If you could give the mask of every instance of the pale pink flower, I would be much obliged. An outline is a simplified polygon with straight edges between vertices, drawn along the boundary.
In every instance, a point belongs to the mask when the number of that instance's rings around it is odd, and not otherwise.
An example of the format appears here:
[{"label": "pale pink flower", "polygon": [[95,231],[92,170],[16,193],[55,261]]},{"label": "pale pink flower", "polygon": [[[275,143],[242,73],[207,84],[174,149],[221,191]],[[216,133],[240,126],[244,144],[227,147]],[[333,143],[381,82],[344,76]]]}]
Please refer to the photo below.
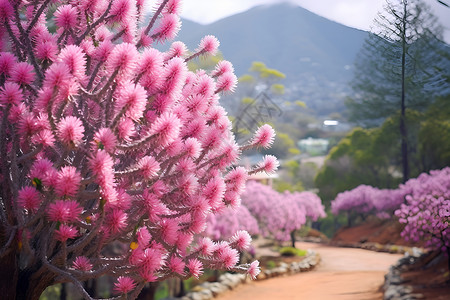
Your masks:
[{"label": "pale pink flower", "polygon": [[117,130],[118,132],[118,137],[123,140],[128,141],[133,134],[135,134],[135,127],[134,123],[131,119],[127,118],[122,118],[119,122]]},{"label": "pale pink flower", "polygon": [[229,247],[226,247],[222,248],[218,255],[219,260],[223,263],[224,267],[229,269],[233,267],[238,263],[239,259],[239,255],[238,251],[228,246]]},{"label": "pale pink flower", "polygon": [[269,174],[275,172],[277,169],[279,165],[279,163],[275,156],[271,155],[267,155],[263,157],[263,161],[258,164],[258,168],[263,170],[264,171]]},{"label": "pale pink flower", "polygon": [[163,94],[175,96],[181,93],[181,91],[184,85],[187,74],[187,66],[185,62],[182,58],[175,57],[169,60],[166,65],[161,75],[162,79],[162,86],[160,90]]},{"label": "pale pink flower", "polygon": [[186,250],[192,242],[194,237],[193,238],[193,234],[190,232],[179,232],[176,244],[176,246],[180,251],[180,253],[185,253]]},{"label": "pale pink flower", "polygon": [[95,48],[93,55],[94,58],[102,62],[106,61],[111,53],[114,47],[114,45],[110,40],[106,40],[102,42],[101,42],[99,46]]},{"label": "pale pink flower", "polygon": [[203,273],[203,265],[198,259],[194,258],[189,260],[187,266],[191,275],[198,279]]},{"label": "pale pink flower", "polygon": [[170,245],[174,245],[177,241],[179,225],[177,220],[171,219],[165,219],[161,221],[160,226],[160,230],[162,239],[168,244]]},{"label": "pale pink flower", "polygon": [[247,271],[247,274],[250,275],[251,279],[256,279],[256,278],[260,272],[259,263],[259,261],[255,261],[251,263]]},{"label": "pale pink flower", "polygon": [[19,84],[31,84],[34,80],[35,75],[33,66],[25,62],[19,62],[12,67],[11,74],[11,80]]},{"label": "pale pink flower", "polygon": [[0,105],[4,106],[11,105],[19,105],[23,100],[23,96],[22,91],[19,85],[15,83],[11,82],[6,82],[3,87],[3,88],[0,89]]},{"label": "pale pink flower", "polygon": [[258,129],[255,133],[251,141],[251,145],[258,147],[262,147],[266,149],[270,147],[274,141],[275,133],[274,129],[270,126],[270,125],[266,124],[262,126],[258,128]]},{"label": "pale pink flower", "polygon": [[77,146],[82,140],[84,136],[84,127],[82,121],[78,118],[74,116],[68,116],[60,120],[57,126],[58,131],[57,133],[60,140],[65,144],[69,146]]},{"label": "pale pink flower", "polygon": [[195,249],[196,252],[199,252],[200,255],[205,256],[211,256],[214,251],[214,242],[209,238],[204,237],[199,240],[198,243],[197,247]]},{"label": "pale pink flower", "polygon": [[113,172],[113,168],[114,162],[110,155],[104,150],[97,150],[94,154],[89,160],[89,166],[93,173],[97,178],[97,182],[103,187],[107,185],[112,183],[114,177]]},{"label": "pale pink flower", "polygon": [[234,73],[234,68],[231,62],[223,60],[218,63],[215,68],[211,73],[210,75],[213,77],[217,77],[225,73]]},{"label": "pale pink flower", "polygon": [[157,195],[156,195],[148,190],[145,190],[142,196],[144,205],[148,212],[149,218],[152,222],[154,222],[160,219],[159,215],[161,215],[167,213],[167,209],[165,205],[161,202]]},{"label": "pale pink flower", "polygon": [[41,201],[40,195],[36,188],[27,186],[19,190],[18,195],[18,206],[26,209],[32,212],[36,212],[39,208]]},{"label": "pale pink flower", "polygon": [[175,14],[179,15],[181,12],[181,0],[169,0],[164,7],[163,12],[163,13],[168,14]]},{"label": "pale pink flower", "polygon": [[244,230],[240,230],[233,235],[230,240],[230,244],[235,245],[238,250],[248,250],[248,249],[250,246],[251,240],[252,240],[248,232]]},{"label": "pale pink flower", "polygon": [[138,62],[138,73],[143,73],[148,75],[153,76],[159,77],[159,75],[162,71],[163,67],[163,56],[161,52],[156,49],[152,48],[148,48],[146,49],[145,49],[141,56],[141,57]]},{"label": "pale pink flower", "polygon": [[207,35],[201,40],[197,51],[200,52],[204,52],[209,54],[210,55],[215,55],[217,52],[220,43],[215,36],[209,35]]},{"label": "pale pink flower", "polygon": [[81,176],[75,167],[71,166],[66,166],[61,168],[61,169],[58,173],[55,189],[56,194],[60,197],[69,196],[74,196],[78,191],[81,180]]},{"label": "pale pink flower", "polygon": [[125,77],[129,76],[135,69],[140,55],[137,50],[135,45],[128,43],[122,43],[115,46],[111,52],[107,60],[107,64],[111,73],[117,70]]},{"label": "pale pink flower", "polygon": [[162,18],[157,29],[156,30],[155,34],[153,35],[155,39],[159,41],[170,40],[174,38],[175,38],[181,27],[181,24],[179,16],[175,14],[165,14]]},{"label": "pale pink flower", "polygon": [[117,281],[114,285],[114,291],[118,292],[122,294],[126,294],[132,290],[136,287],[136,283],[135,282],[132,278],[125,276],[122,276],[118,277]]},{"label": "pale pink flower", "polygon": [[31,136],[37,132],[38,128],[37,123],[37,119],[34,115],[34,114],[26,112],[23,112],[23,114],[19,120],[18,128],[18,132],[23,136]]},{"label": "pale pink flower", "polygon": [[93,266],[88,258],[84,256],[77,256],[73,263],[73,268],[82,271],[87,272],[92,270]]},{"label": "pale pink flower", "polygon": [[198,118],[186,124],[181,133],[181,135],[183,139],[190,138],[197,138],[197,139],[202,137],[204,132],[205,132],[207,126],[204,120],[200,118]]},{"label": "pale pink flower", "polygon": [[159,117],[155,120],[151,127],[150,133],[158,136],[159,141],[162,146],[166,146],[175,140],[179,135],[181,127],[181,123],[179,119],[173,114],[169,113],[164,113]]},{"label": "pale pink flower", "polygon": [[146,106],[147,100],[147,93],[145,89],[141,85],[128,82],[121,91],[116,102],[116,108],[118,112],[124,107],[126,107],[126,116],[134,121],[138,121],[143,115],[144,110]]},{"label": "pale pink flower", "polygon": [[181,274],[179,275],[184,275],[184,269],[186,265],[184,261],[180,258],[176,256],[171,256],[167,263],[167,266],[171,272]]},{"label": "pale pink flower", "polygon": [[225,176],[225,180],[227,184],[227,186],[231,187],[234,191],[238,192],[239,194],[244,191],[245,187],[245,184],[248,178],[248,174],[246,169],[242,167],[238,167],[234,169],[233,169]]},{"label": "pale pink flower", "polygon": [[199,141],[197,139],[193,138],[187,138],[184,142],[184,152],[190,157],[194,159],[199,157],[200,153],[201,153],[201,145]]},{"label": "pale pink flower", "polygon": [[227,190],[225,193],[224,198],[224,202],[228,205],[233,208],[236,208],[240,206],[241,202],[240,193],[237,192],[232,190]]},{"label": "pale pink flower", "polygon": [[95,133],[93,142],[96,148],[101,149],[103,149],[110,153],[113,152],[117,143],[117,139],[115,135],[111,130],[110,128],[101,128]]},{"label": "pale pink flower", "polygon": [[53,147],[55,142],[55,138],[52,131],[51,130],[43,129],[45,130],[41,130],[38,134],[33,136],[32,138],[32,142],[35,144],[40,144],[44,147]]},{"label": "pale pink flower", "polygon": [[214,177],[210,179],[202,190],[202,193],[206,198],[208,200],[209,204],[213,209],[217,208],[222,201],[223,199],[226,187],[224,181],[221,177]]},{"label": "pale pink flower", "polygon": [[177,41],[175,42],[173,42],[170,48],[164,54],[164,61],[167,61],[175,57],[181,57],[185,56],[188,52],[188,50],[186,46],[183,42]]},{"label": "pale pink flower", "polygon": [[160,166],[159,164],[154,157],[150,156],[145,156],[139,160],[138,167],[141,173],[144,177],[145,179],[149,179],[158,175],[158,173],[160,170]]},{"label": "pale pink flower", "polygon": [[56,27],[60,27],[63,28],[67,30],[68,29],[75,28],[77,24],[77,9],[74,7],[70,5],[62,5],[61,7],[60,5],[54,14]]},{"label": "pale pink flower", "polygon": [[110,11],[110,16],[112,16],[114,21],[121,22],[128,22],[130,17],[132,17],[133,12],[135,12],[135,7],[133,10],[133,2],[129,0],[118,0],[114,1]]},{"label": "pale pink flower", "polygon": [[140,227],[137,231],[136,235],[137,237],[137,241],[139,246],[144,248],[145,247],[148,245],[151,239],[151,235],[146,227]]},{"label": "pale pink flower", "polygon": [[237,77],[233,74],[235,73],[228,72],[219,76],[216,83],[216,93],[223,92],[233,92],[237,84]]},{"label": "pale pink flower", "polygon": [[188,111],[194,114],[200,114],[205,113],[208,107],[208,104],[206,100],[205,96],[201,95],[195,95],[187,99],[185,104]]},{"label": "pale pink flower", "polygon": [[145,271],[149,273],[149,272],[153,273],[154,272],[162,266],[164,262],[162,253],[159,249],[155,248],[148,248],[144,250],[140,259],[139,266],[143,268]]},{"label": "pale pink flower", "polygon": [[55,239],[59,241],[64,242],[68,240],[68,239],[72,239],[76,237],[78,235],[78,231],[75,227],[70,225],[60,224],[59,227],[59,229],[55,230]]}]

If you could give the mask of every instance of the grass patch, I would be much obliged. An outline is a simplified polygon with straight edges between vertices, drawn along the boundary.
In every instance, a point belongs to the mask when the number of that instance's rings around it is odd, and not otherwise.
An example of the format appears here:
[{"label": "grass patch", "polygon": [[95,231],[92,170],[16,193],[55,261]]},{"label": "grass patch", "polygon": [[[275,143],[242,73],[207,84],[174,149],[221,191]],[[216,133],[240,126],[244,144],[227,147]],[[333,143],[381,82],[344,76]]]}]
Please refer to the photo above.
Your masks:
[{"label": "grass patch", "polygon": [[306,255],[308,251],[291,247],[284,247],[279,250],[281,251],[279,251],[282,256],[297,256],[302,257]]}]

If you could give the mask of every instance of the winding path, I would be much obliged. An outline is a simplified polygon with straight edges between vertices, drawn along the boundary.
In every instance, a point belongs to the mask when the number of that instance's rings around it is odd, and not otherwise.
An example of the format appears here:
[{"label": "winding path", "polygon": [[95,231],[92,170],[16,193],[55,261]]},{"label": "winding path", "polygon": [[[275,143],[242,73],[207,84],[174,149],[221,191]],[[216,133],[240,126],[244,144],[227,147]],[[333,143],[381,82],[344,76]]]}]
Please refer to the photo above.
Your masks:
[{"label": "winding path", "polygon": [[298,243],[297,247],[304,249],[313,249],[321,255],[321,263],[312,271],[288,276],[253,282],[239,286],[235,289],[219,296],[215,299],[224,300],[254,299],[263,300],[267,299],[274,300],[282,299],[333,300],[369,300],[382,299],[382,293],[380,289],[390,265],[394,264],[402,255],[396,254],[380,253],[361,249],[341,248],[309,243]]}]

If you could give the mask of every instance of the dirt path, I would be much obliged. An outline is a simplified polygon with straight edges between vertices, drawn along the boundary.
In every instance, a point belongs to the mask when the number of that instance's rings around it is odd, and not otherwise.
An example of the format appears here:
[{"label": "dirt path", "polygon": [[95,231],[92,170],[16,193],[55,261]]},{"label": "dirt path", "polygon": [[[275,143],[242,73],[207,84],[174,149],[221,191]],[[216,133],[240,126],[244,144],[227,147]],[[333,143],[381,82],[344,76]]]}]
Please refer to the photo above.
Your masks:
[{"label": "dirt path", "polygon": [[402,255],[382,253],[359,249],[340,248],[308,243],[299,243],[297,247],[304,249],[315,249],[321,256],[321,263],[312,271],[284,277],[280,277],[251,283],[238,286],[235,290],[220,295],[217,299],[222,300],[255,299],[262,300],[266,299],[275,300],[279,299],[332,300],[369,300],[382,299],[380,288],[384,281],[384,276],[387,272],[390,265],[394,264]]}]

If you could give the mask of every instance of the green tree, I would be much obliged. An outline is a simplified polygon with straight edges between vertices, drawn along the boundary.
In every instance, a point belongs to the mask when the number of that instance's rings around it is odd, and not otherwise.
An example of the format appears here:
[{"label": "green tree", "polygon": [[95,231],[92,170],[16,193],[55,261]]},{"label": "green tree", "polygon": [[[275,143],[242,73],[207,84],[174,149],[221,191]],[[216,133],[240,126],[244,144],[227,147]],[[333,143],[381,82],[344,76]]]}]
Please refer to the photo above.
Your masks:
[{"label": "green tree", "polygon": [[436,66],[445,58],[438,53],[443,49],[440,40],[442,36],[442,29],[429,9],[422,1],[414,0],[404,0],[402,1],[388,2],[384,9],[375,20],[376,28],[366,41],[355,62],[355,74],[352,86],[355,93],[353,97],[347,101],[350,112],[350,120],[365,126],[372,126],[381,124],[385,119],[400,110],[400,120],[398,130],[401,136],[401,153],[403,182],[409,178],[410,169],[409,165],[408,132],[405,119],[406,109],[423,110],[432,102],[437,93],[435,83],[442,83],[441,73]]}]

